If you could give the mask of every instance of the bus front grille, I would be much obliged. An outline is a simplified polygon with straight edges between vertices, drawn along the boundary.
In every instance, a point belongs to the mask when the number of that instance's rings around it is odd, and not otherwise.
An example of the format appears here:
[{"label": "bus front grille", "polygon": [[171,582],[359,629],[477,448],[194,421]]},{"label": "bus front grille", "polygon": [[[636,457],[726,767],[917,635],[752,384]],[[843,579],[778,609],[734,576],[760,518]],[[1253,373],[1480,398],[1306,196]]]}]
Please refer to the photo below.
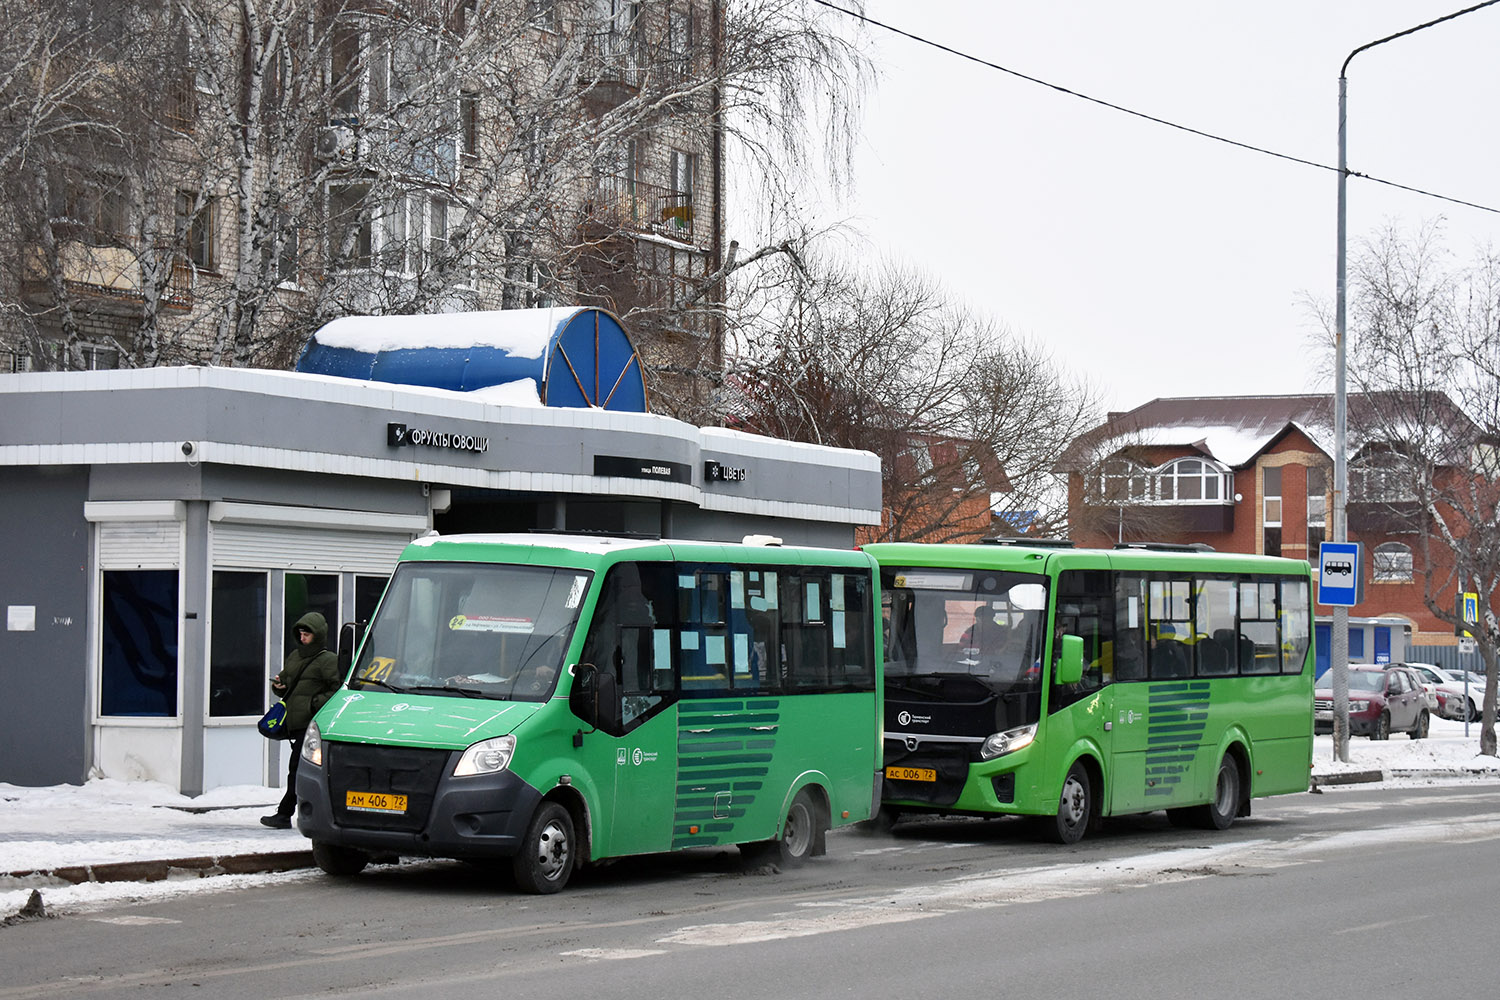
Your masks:
[{"label": "bus front grille", "polygon": [[[329,741],[324,744],[332,809],[336,822],[342,826],[371,829],[418,831],[425,827],[438,785],[447,770],[450,751],[336,742]],[[404,810],[350,807],[350,792],[377,793],[387,796],[405,796]]]}]

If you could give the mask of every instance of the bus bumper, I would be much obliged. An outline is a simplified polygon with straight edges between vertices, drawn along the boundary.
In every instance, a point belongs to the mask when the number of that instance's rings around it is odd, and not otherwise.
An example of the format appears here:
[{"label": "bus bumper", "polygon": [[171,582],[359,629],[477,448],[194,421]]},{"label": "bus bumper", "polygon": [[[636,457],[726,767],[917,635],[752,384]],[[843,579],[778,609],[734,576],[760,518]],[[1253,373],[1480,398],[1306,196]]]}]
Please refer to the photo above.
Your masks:
[{"label": "bus bumper", "polygon": [[334,808],[335,796],[342,801],[347,791],[331,787],[326,769],[301,761],[298,769],[296,825],[310,840],[382,854],[463,859],[506,858],[516,854],[530,820],[541,799],[541,793],[509,771],[458,778],[445,774],[432,793],[426,815],[361,812]]}]

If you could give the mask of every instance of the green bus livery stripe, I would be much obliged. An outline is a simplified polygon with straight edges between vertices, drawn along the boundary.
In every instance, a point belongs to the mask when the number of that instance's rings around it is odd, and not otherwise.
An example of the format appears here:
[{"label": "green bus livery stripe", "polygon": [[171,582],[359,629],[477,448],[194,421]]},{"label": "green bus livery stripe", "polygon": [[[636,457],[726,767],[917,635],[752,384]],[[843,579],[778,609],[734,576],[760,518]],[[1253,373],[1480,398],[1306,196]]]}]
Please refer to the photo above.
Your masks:
[{"label": "green bus livery stripe", "polygon": [[712,742],[706,741],[684,740],[680,739],[678,745],[679,760],[683,759],[681,755],[686,752],[699,753],[711,753],[742,752],[745,748],[745,741],[740,740]]},{"label": "green bus livery stripe", "polygon": [[736,823],[749,813],[757,798],[774,764],[774,753],[782,719],[780,699],[753,699],[737,700],[709,699],[678,704],[678,772],[674,804],[672,848],[734,843]]}]

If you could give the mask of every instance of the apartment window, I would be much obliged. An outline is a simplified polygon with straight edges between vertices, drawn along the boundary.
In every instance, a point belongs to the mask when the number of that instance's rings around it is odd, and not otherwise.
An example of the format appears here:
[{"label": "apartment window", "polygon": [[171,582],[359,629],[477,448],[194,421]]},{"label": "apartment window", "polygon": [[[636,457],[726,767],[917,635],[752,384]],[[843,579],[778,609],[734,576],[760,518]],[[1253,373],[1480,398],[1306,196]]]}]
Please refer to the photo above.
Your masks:
[{"label": "apartment window", "polygon": [[670,182],[671,192],[675,195],[685,195],[690,200],[693,193],[697,164],[697,154],[673,149],[670,153]]},{"label": "apartment window", "polygon": [[1413,555],[1411,548],[1403,543],[1395,542],[1387,542],[1376,546],[1373,551],[1372,567],[1374,580],[1380,582],[1411,582],[1414,578]]},{"label": "apartment window", "polygon": [[1320,545],[1326,540],[1327,483],[1326,468],[1319,466],[1307,468],[1307,559],[1314,565],[1320,565],[1319,554]]},{"label": "apartment window", "polygon": [[1198,459],[1184,458],[1171,463],[1158,475],[1159,495],[1162,501],[1216,501],[1221,498],[1224,473],[1212,463]]},{"label": "apartment window", "polygon": [[1278,467],[1267,467],[1262,470],[1263,540],[1263,553],[1267,555],[1279,556],[1281,552],[1282,534],[1282,469]]},{"label": "apartment window", "polygon": [[372,262],[372,220],[368,202],[369,188],[362,185],[343,185],[329,188],[330,245],[329,254],[336,266],[351,267],[369,267]]},{"label": "apartment window", "polygon": [[691,6],[681,9],[672,8],[668,10],[667,40],[670,68],[681,76],[687,76],[691,69],[692,54],[695,41],[696,27],[693,10]]},{"label": "apartment window", "polygon": [[384,268],[389,271],[406,272],[413,269],[413,249],[408,240],[408,223],[407,196],[399,195],[383,208],[381,220],[381,256]]},{"label": "apartment window", "polygon": [[526,308],[541,308],[550,307],[556,304],[555,281],[550,266],[544,262],[537,261],[529,264],[526,270],[526,277],[529,286],[525,294]]},{"label": "apartment window", "polygon": [[430,204],[428,236],[428,252],[430,260],[437,261],[444,257],[448,250],[448,203],[446,199],[433,197]]},{"label": "apartment window", "polygon": [[276,227],[272,244],[268,249],[275,254],[277,281],[284,284],[296,284],[298,279],[298,261],[300,245],[300,237],[297,225],[291,217],[283,213],[278,213],[276,220]]},{"label": "apartment window", "polygon": [[28,354],[8,351],[0,351],[0,373],[12,373],[32,371],[32,360]]},{"label": "apartment window", "polygon": [[197,110],[197,90],[194,71],[185,70],[176,74],[167,82],[164,96],[165,118],[170,125],[182,131],[191,131],[196,120]]},{"label": "apartment window", "polygon": [[112,370],[120,368],[120,356],[118,348],[111,346],[89,345],[79,346],[80,370]]},{"label": "apartment window", "polygon": [[527,0],[527,18],[534,26],[543,30],[554,32],[558,30],[559,22],[557,6],[557,0]]},{"label": "apartment window", "polygon": [[334,107],[347,119],[356,119],[360,105],[361,75],[362,64],[361,53],[361,31],[346,27],[340,30],[333,40],[331,51],[330,80]]},{"label": "apartment window", "polygon": [[1146,502],[1150,501],[1150,474],[1146,468],[1128,459],[1114,458],[1101,463],[1099,483],[1100,494],[1098,500],[1103,503]]},{"label": "apartment window", "polygon": [[203,199],[195,192],[178,192],[176,199],[176,232],[183,235],[186,256],[199,270],[216,271],[218,265],[215,242],[217,206],[213,199]]},{"label": "apartment window", "polygon": [[479,94],[475,91],[463,91],[459,99],[460,137],[460,149],[463,155],[470,157],[477,157],[479,144]]},{"label": "apartment window", "polygon": [[1416,492],[1413,485],[1414,470],[1409,462],[1394,452],[1382,451],[1362,456],[1350,465],[1348,472],[1349,500],[1356,502],[1379,503],[1407,502],[1416,500]]}]

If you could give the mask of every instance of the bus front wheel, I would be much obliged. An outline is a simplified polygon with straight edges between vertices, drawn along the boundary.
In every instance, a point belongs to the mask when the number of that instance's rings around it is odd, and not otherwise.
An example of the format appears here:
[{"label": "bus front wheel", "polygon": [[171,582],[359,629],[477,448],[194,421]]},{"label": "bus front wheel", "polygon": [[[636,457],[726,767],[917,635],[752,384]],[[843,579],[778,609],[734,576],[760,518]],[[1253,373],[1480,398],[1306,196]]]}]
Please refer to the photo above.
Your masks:
[{"label": "bus front wheel", "polygon": [[537,894],[557,893],[566,885],[574,866],[574,829],[571,817],[566,809],[556,802],[544,802],[537,810],[527,830],[520,849],[513,860],[513,871],[517,887],[526,892]]},{"label": "bus front wheel", "polygon": [[364,852],[318,841],[314,841],[312,845],[313,858],[318,867],[328,875],[339,877],[351,877],[360,873],[367,865],[369,858]]},{"label": "bus front wheel", "polygon": [[1081,762],[1074,762],[1064,781],[1057,811],[1051,822],[1046,824],[1046,832],[1051,839],[1060,844],[1074,844],[1081,840],[1093,818],[1094,800],[1092,784],[1087,770]]}]

